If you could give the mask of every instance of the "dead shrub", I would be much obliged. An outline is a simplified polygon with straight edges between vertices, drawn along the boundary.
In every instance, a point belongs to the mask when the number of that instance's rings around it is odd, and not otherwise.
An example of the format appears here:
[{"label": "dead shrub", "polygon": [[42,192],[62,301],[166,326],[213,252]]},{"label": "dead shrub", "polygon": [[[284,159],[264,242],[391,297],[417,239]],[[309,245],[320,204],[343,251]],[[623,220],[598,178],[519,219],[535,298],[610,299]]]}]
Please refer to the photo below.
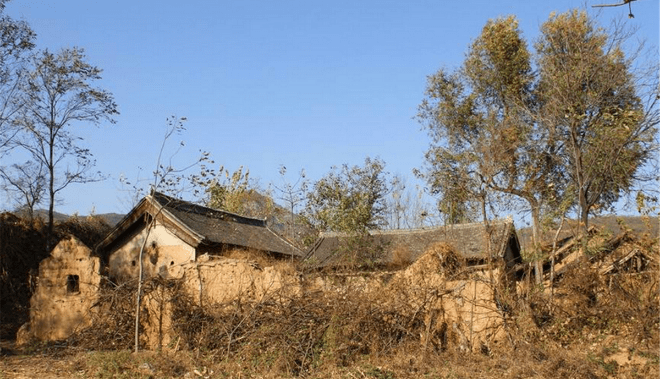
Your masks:
[{"label": "dead shrub", "polygon": [[404,268],[408,266],[412,263],[413,259],[412,260],[411,251],[407,247],[403,246],[397,246],[392,253],[392,257],[391,262],[389,265],[391,269],[399,269]]},{"label": "dead shrub", "polygon": [[174,314],[176,330],[182,341],[181,347],[209,352],[219,358],[250,357],[274,370],[295,375],[300,375],[322,365],[348,366],[361,356],[372,354],[382,354],[394,351],[408,341],[418,341],[420,333],[423,329],[423,317],[421,313],[412,317],[397,310],[381,307],[364,293],[357,291],[319,293],[305,290],[299,296],[285,298],[278,294],[274,294],[257,303],[236,302],[200,307],[189,298],[177,296],[174,305]]},{"label": "dead shrub", "polygon": [[296,267],[296,262],[292,262],[289,258],[284,260],[270,255],[265,254],[261,251],[250,249],[243,249],[235,248],[225,253],[224,256],[231,259],[242,260],[253,262],[257,263],[260,267],[275,267],[279,272],[291,273],[295,271]]},{"label": "dead shrub", "polygon": [[464,258],[457,253],[451,246],[445,243],[437,243],[428,248],[423,257],[426,256],[434,260],[433,266],[436,270],[444,272],[448,277],[454,275],[464,268],[466,263]]},{"label": "dead shrub", "polygon": [[76,332],[68,338],[69,345],[89,350],[113,350],[132,349],[134,345],[135,311],[137,282],[128,282],[119,286],[113,286],[106,282],[102,282],[102,287],[99,291],[99,299],[93,307],[91,314],[91,326]]},{"label": "dead shrub", "polygon": [[41,221],[31,221],[22,219],[10,213],[1,213],[0,219],[0,339],[14,339],[17,331],[29,318],[29,300],[34,290],[40,261],[48,256],[46,249],[45,230]]},{"label": "dead shrub", "polygon": [[81,217],[73,216],[62,222],[58,222],[56,225],[56,229],[57,239],[59,240],[69,235],[73,235],[86,245],[91,248],[103,238],[112,229],[103,218],[96,216]]},{"label": "dead shrub", "polygon": [[[137,280],[127,281],[118,286],[104,279],[99,292],[99,298],[90,311],[91,321],[91,326],[78,331],[67,339],[68,345],[88,350],[112,350],[133,349],[135,345],[135,317],[137,289]],[[158,291],[168,293],[161,297],[169,298],[181,292],[179,283],[172,281],[166,281],[157,276],[143,282],[142,291],[142,299]],[[149,310],[143,301],[140,316],[140,348],[146,347],[145,332],[149,317]],[[161,303],[165,299],[161,298]]]},{"label": "dead shrub", "polygon": [[550,305],[544,296],[540,295],[530,300],[531,309],[538,325],[555,340],[565,345],[580,342],[588,335],[621,335],[631,339],[637,343],[642,341],[657,346],[660,341],[658,333],[660,329],[660,301],[658,285],[657,269],[640,273],[630,273],[603,275],[586,260],[579,262],[568,269],[555,289],[555,301]]}]

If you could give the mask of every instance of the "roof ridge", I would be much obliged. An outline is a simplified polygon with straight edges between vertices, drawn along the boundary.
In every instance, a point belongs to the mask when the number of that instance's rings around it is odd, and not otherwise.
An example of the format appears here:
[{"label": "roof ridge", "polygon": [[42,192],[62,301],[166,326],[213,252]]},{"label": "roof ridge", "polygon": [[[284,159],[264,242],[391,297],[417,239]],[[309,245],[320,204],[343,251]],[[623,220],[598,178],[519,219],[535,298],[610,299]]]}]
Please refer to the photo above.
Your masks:
[{"label": "roof ridge", "polygon": [[[242,215],[225,210],[212,208],[184,200],[172,197],[159,192],[154,192],[154,196],[150,195],[157,203],[164,207],[188,212],[189,211],[198,214],[211,217],[221,214],[238,218],[248,221],[263,223],[265,226],[267,222],[263,219],[252,217]],[[166,199],[171,202],[171,203],[163,204],[158,197]],[[185,206],[186,210],[184,208],[170,205],[174,203]]]},{"label": "roof ridge", "polygon": [[[484,226],[484,222],[473,222],[475,223],[454,224],[430,227],[426,228],[395,229],[378,229],[368,230],[369,235],[382,235],[413,234],[423,232],[430,232],[472,228],[473,227]],[[331,232],[321,232],[320,237],[341,237],[350,236],[350,233],[329,231]],[[490,221],[490,226],[497,225],[513,225],[513,220],[509,218],[504,219],[496,219]]]}]

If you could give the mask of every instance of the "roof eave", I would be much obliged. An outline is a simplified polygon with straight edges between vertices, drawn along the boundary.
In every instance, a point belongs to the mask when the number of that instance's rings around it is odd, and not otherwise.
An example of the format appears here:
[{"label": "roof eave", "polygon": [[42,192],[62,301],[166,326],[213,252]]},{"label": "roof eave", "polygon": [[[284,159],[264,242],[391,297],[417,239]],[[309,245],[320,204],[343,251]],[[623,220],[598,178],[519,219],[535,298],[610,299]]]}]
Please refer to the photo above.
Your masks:
[{"label": "roof eave", "polygon": [[205,236],[199,234],[171,213],[163,206],[153,199],[152,195],[148,195],[143,198],[109,233],[103,240],[96,245],[95,250],[102,251],[108,248],[114,242],[118,239],[147,213],[165,225],[170,224],[174,227],[173,233],[179,238],[194,247],[196,247],[206,240]]}]

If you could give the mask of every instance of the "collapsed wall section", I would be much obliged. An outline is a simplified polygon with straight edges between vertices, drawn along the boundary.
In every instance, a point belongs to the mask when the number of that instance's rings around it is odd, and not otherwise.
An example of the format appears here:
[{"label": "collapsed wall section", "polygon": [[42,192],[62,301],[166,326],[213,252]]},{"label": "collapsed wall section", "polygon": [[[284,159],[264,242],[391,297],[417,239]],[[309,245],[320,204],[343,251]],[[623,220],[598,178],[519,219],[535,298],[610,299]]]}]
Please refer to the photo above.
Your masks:
[{"label": "collapsed wall section", "polygon": [[57,340],[66,338],[75,331],[90,325],[92,308],[97,300],[101,281],[100,264],[100,258],[92,256],[90,249],[74,236],[59,242],[48,257],[40,263],[38,284],[30,302],[30,321],[22,327],[17,336],[17,343],[24,343],[33,338],[41,340]]}]

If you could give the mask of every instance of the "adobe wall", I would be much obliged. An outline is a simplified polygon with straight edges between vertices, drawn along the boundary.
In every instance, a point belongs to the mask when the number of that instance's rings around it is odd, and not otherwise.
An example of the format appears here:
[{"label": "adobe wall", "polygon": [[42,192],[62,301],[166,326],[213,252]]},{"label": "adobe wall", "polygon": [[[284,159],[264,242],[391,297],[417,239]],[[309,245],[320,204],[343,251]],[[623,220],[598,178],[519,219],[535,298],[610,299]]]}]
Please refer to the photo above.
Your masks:
[{"label": "adobe wall", "polygon": [[[449,268],[445,255],[451,252],[436,250],[427,253],[406,269],[401,271],[354,274],[319,274],[316,279],[306,283],[305,291],[334,292],[358,291],[367,294],[370,299],[380,306],[408,314],[412,317],[417,311],[425,315],[424,320],[426,331],[421,337],[423,346],[447,344],[440,339],[450,339],[455,346],[462,350],[479,349],[484,345],[491,346],[505,340],[503,315],[496,304],[494,292],[501,270],[493,269],[492,276],[496,285],[491,285],[489,270],[460,267]],[[281,295],[285,299],[300,293],[303,286],[299,276],[281,272],[273,267],[262,268],[250,261],[210,256],[200,256],[197,261],[168,267],[167,279],[180,279],[184,290],[199,306],[211,306],[230,303],[236,300],[247,302],[258,301],[269,295]],[[175,333],[172,327],[172,313],[171,302],[164,291],[155,291],[145,298],[145,303],[149,310],[149,321],[144,334],[146,345],[153,349],[175,345]]]},{"label": "adobe wall", "polygon": [[101,282],[100,267],[100,258],[91,256],[91,250],[75,237],[71,237],[61,241],[53,250],[50,256],[40,263],[38,284],[30,302],[30,320],[28,324],[24,325],[18,333],[17,340],[19,344],[26,342],[33,338],[41,340],[57,340],[66,338],[77,329],[89,326],[91,308],[98,298],[98,290]]},{"label": "adobe wall", "polygon": [[[272,266],[263,268],[254,262],[248,260],[227,258],[220,256],[210,256],[206,254],[198,257],[197,261],[170,266],[166,273],[160,273],[166,279],[180,281],[184,293],[200,306],[210,306],[230,303],[237,300],[248,302],[260,301],[269,295],[280,294],[283,289],[287,295],[293,295],[300,290],[300,284],[297,276],[285,274]],[[172,304],[169,293],[162,288],[158,289],[145,296],[144,304],[148,312],[149,320],[145,326],[143,335],[146,345],[153,349],[158,349],[172,345],[175,333],[172,328]]]},{"label": "adobe wall", "polygon": [[167,271],[167,268],[193,261],[195,257],[195,248],[187,244],[176,236],[161,224],[157,224],[150,232],[145,228],[121,243],[120,247],[109,255],[108,268],[110,278],[120,282],[137,278],[139,271],[139,254],[145,239],[147,239],[143,256],[143,278],[152,277],[161,272]]},{"label": "adobe wall", "polygon": [[495,300],[495,290],[500,285],[501,270],[494,267],[491,272],[485,268],[475,270],[467,267],[448,268],[443,255],[451,254],[451,250],[429,251],[406,270],[402,271],[392,280],[387,289],[395,298],[403,296],[413,310],[424,307],[429,311],[425,320],[428,334],[422,338],[422,343],[430,343],[437,331],[448,330],[460,349],[479,349],[482,344],[487,346],[500,342],[505,338],[503,315]]},{"label": "adobe wall", "polygon": [[503,284],[501,270],[493,267],[491,283],[491,273],[485,268],[477,269],[461,266],[451,267],[452,259],[447,259],[452,253],[450,246],[437,246],[428,251],[405,270],[387,273],[379,273],[318,276],[314,282],[315,287],[323,291],[342,291],[357,290],[369,294],[371,299],[380,306],[402,312],[408,312],[411,317],[418,312],[424,312],[426,331],[421,337],[422,344],[426,346],[447,344],[439,339],[449,339],[461,350],[480,349],[482,345],[489,346],[502,342],[506,337],[504,329],[504,317],[495,300],[495,288]]}]

